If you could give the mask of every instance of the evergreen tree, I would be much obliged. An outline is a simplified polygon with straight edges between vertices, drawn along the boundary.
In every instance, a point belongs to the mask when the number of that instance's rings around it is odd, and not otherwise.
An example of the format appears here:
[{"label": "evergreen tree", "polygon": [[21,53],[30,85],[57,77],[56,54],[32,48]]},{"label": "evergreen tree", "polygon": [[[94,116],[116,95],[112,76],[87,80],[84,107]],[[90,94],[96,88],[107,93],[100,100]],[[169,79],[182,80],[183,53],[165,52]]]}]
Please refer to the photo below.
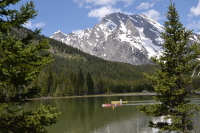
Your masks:
[{"label": "evergreen tree", "polygon": [[67,80],[66,88],[67,92],[68,97],[69,96],[71,96],[75,95],[75,90],[73,85],[72,84],[71,80]]},{"label": "evergreen tree", "polygon": [[103,91],[104,89],[103,83],[101,77],[97,85],[98,93],[101,94],[105,92]]},{"label": "evergreen tree", "polygon": [[71,71],[70,75],[70,79],[73,86],[75,87],[77,80],[76,74],[72,71]]},{"label": "evergreen tree", "polygon": [[53,108],[41,106],[36,112],[31,111],[27,111],[18,110],[16,111],[10,110],[10,103],[20,105],[26,103],[28,98],[33,98],[34,96],[39,94],[39,89],[36,87],[30,87],[25,93],[25,89],[29,87],[30,83],[36,78],[41,70],[44,66],[52,61],[51,56],[46,54],[39,54],[40,51],[48,50],[49,46],[47,39],[41,40],[38,44],[34,44],[32,41],[35,35],[40,33],[40,30],[36,30],[25,37],[20,39],[15,36],[12,36],[10,33],[13,28],[18,28],[29,20],[33,18],[37,15],[35,9],[34,5],[32,1],[31,2],[21,6],[19,11],[14,9],[15,10],[10,10],[8,7],[15,4],[21,0],[4,0],[0,2],[0,64],[0,87],[4,90],[0,92],[0,125],[1,132],[16,132],[14,133],[23,132],[35,132],[39,133],[42,132],[46,132],[45,126],[48,126],[54,123],[56,123],[58,115],[57,113],[51,113]]},{"label": "evergreen tree", "polygon": [[83,73],[81,69],[79,69],[77,80],[76,87],[77,85],[77,91],[78,95],[82,95],[83,93],[83,88],[85,81]]},{"label": "evergreen tree", "polygon": [[192,72],[199,62],[197,59],[200,53],[199,48],[197,44],[189,45],[188,43],[190,38],[192,34],[192,31],[187,29],[183,27],[182,23],[180,21],[179,15],[176,9],[174,4],[171,2],[170,6],[168,7],[168,11],[166,15],[167,19],[164,26],[166,31],[162,33],[162,37],[165,41],[163,45],[164,51],[161,56],[156,58],[152,58],[154,62],[161,68],[156,71],[155,76],[146,75],[147,79],[151,81],[155,90],[157,94],[155,98],[159,103],[147,106],[147,105],[140,107],[140,110],[147,115],[154,116],[164,116],[163,121],[159,122],[154,122],[150,120],[149,125],[151,127],[160,129],[162,131],[176,131],[186,133],[188,133],[194,129],[192,117],[195,111],[200,111],[198,107],[190,103],[190,101],[186,100],[186,96],[193,92],[189,86],[191,82],[191,78]]},{"label": "evergreen tree", "polygon": [[50,65],[48,68],[48,75],[46,80],[47,88],[47,94],[50,96],[52,96],[53,92],[53,73],[52,68]]},{"label": "evergreen tree", "polygon": [[92,79],[91,75],[88,71],[87,76],[87,83],[86,81],[88,89],[88,94],[93,94],[94,92],[94,83]]}]

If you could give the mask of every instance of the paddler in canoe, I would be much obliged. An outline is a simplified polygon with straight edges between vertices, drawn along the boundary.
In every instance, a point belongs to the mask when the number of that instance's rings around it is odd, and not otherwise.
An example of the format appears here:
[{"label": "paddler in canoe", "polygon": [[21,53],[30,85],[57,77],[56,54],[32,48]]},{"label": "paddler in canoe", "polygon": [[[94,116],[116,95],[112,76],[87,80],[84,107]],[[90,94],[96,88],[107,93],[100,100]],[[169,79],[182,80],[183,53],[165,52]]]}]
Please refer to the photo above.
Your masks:
[{"label": "paddler in canoe", "polygon": [[122,101],[122,99],[118,100],[120,101],[111,101],[111,104],[119,104],[128,103],[128,101]]}]

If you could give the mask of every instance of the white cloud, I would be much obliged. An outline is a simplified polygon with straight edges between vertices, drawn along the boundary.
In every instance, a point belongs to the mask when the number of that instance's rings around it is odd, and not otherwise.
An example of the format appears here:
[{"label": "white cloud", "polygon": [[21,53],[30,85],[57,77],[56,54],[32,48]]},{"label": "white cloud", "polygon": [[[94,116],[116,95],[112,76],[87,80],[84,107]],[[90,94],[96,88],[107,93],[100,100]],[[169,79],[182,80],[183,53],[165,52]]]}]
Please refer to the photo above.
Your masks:
[{"label": "white cloud", "polygon": [[[132,3],[136,0],[121,0],[121,1],[125,2],[125,7],[132,5]],[[119,0],[119,1],[120,1],[120,0]]]},{"label": "white cloud", "polygon": [[84,31],[82,30],[73,30],[72,32],[76,34],[80,34]]},{"label": "white cloud", "polygon": [[129,15],[132,15],[137,13],[127,12],[123,12],[125,11],[121,12],[122,13]]},{"label": "white cloud", "polygon": [[42,22],[34,24],[30,21],[29,21],[22,26],[25,26],[27,28],[31,29],[34,28],[40,28],[46,25],[44,22]]},{"label": "white cloud", "polygon": [[103,6],[105,7],[101,7],[97,9],[92,10],[88,13],[88,17],[95,17],[99,19],[100,21],[101,19],[101,18],[108,14],[112,13],[121,12],[121,9],[117,9],[110,6]]},{"label": "white cloud", "polygon": [[83,0],[72,0],[79,5],[81,8],[83,5]]},{"label": "white cloud", "polygon": [[91,6],[87,6],[84,8],[88,9],[91,9]]},{"label": "white cloud", "polygon": [[154,6],[154,3],[151,4],[147,2],[144,2],[140,4],[137,8],[139,10],[148,9]]},{"label": "white cloud", "polygon": [[187,26],[188,29],[200,29],[200,21],[194,21],[188,25]]},{"label": "white cloud", "polygon": [[[89,17],[99,18],[98,19],[100,22],[101,18],[108,14],[119,12],[122,12],[120,8],[116,8],[112,7],[117,3],[120,2],[124,4],[124,7],[130,6],[135,0],[72,0],[76,3],[81,7],[84,7],[91,10],[90,11],[88,14],[88,18]],[[127,12],[123,12],[127,14],[131,14],[133,13]]]},{"label": "white cloud", "polygon": [[160,14],[158,11],[151,9],[153,10],[150,10],[142,13],[146,15],[147,15],[147,16],[152,18],[157,21],[161,19]]},{"label": "white cloud", "polygon": [[94,5],[98,6],[96,5],[101,6],[112,6],[116,4],[118,2],[123,2],[126,4],[123,6],[128,6],[132,4],[135,0],[72,0],[79,5],[81,7],[86,4],[90,4]]},{"label": "white cloud", "polygon": [[25,26],[27,28],[32,28],[33,27],[31,22],[29,21],[22,26]]},{"label": "white cloud", "polygon": [[191,7],[190,12],[191,13],[187,16],[193,17],[191,16],[199,16],[200,14],[200,0],[199,1],[199,2],[197,6],[195,7]]},{"label": "white cloud", "polygon": [[38,28],[42,27],[46,25],[44,22],[42,22],[34,24],[35,27]]},{"label": "white cloud", "polygon": [[91,3],[93,3],[95,5],[99,5],[104,6],[109,5],[113,5],[118,1],[114,0],[88,0],[86,1],[91,1]]}]

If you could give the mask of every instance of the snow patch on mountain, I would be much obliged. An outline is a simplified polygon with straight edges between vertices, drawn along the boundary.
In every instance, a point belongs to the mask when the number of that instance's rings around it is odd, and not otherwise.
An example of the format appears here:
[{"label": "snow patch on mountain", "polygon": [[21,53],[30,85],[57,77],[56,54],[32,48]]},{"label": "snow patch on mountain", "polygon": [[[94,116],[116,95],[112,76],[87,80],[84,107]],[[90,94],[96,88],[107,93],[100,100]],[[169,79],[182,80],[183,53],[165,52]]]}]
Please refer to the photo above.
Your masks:
[{"label": "snow patch on mountain", "polygon": [[[159,36],[160,34],[160,33],[164,32],[164,27],[156,21],[153,19],[143,14],[140,15],[140,16],[147,20],[150,24],[154,26],[158,31],[159,32],[157,32]],[[155,30],[154,29],[154,31],[155,31]]]},{"label": "snow patch on mountain", "polygon": [[107,20],[109,21],[105,24],[107,28],[111,30],[112,31],[116,30],[117,26],[113,21],[109,20]]},{"label": "snow patch on mountain", "polygon": [[143,48],[141,44],[142,43],[139,43],[140,38],[139,37],[135,37],[131,35],[131,31],[127,29],[125,25],[124,25],[122,21],[121,24],[119,27],[120,27],[119,30],[120,30],[119,33],[119,37],[120,41],[129,43],[132,48],[132,49],[134,53],[134,48],[137,48],[138,50],[142,50]]},{"label": "snow patch on mountain", "polygon": [[[150,58],[156,56],[162,51],[162,47],[161,46],[157,46],[153,44],[151,39],[145,37],[144,32],[143,34],[143,29],[145,28],[137,28],[140,33],[141,41],[142,44],[146,49],[148,53],[148,57]],[[157,38],[158,41],[160,38]]]},{"label": "snow patch on mountain", "polygon": [[[141,14],[129,15],[121,13],[113,13],[107,15],[103,18],[102,18],[101,22],[97,24],[91,29],[88,28],[84,30],[79,34],[73,33],[65,34],[59,30],[50,37],[51,38],[58,40],[71,46],[79,49],[85,52],[107,60],[114,61],[129,63],[135,65],[147,64],[152,63],[149,58],[161,55],[163,49],[162,45],[165,41],[160,37],[162,32],[164,32],[164,27],[160,24],[151,18],[145,15]],[[198,40],[197,35],[196,35],[189,39],[193,42]]]},{"label": "snow patch on mountain", "polygon": [[[114,61],[124,62],[136,65],[145,64],[152,62],[149,59],[150,57],[155,55],[162,49],[158,42],[161,42],[161,39],[159,37],[160,31],[162,31],[162,27],[160,24],[144,15],[128,15],[121,13],[112,13],[114,14],[109,14],[104,17],[100,23],[95,25],[93,29],[88,28],[84,30],[78,34],[75,33],[65,34],[59,30],[59,31],[55,32],[50,38],[52,38],[77,48],[92,55],[109,60]],[[156,34],[153,37],[152,34]]]}]

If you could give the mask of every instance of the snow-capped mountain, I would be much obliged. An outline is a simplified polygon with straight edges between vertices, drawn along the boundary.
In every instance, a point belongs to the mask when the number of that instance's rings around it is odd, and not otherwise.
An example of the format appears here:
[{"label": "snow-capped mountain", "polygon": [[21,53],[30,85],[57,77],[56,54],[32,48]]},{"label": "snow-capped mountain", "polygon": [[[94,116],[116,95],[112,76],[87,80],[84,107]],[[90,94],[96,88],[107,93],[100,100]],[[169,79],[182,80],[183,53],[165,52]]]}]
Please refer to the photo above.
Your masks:
[{"label": "snow-capped mountain", "polygon": [[51,37],[52,38],[65,43],[81,50],[92,55],[94,55],[107,60],[121,62],[129,63],[135,65],[146,64],[151,63],[150,57],[160,54],[162,50],[162,45],[163,41],[160,37],[160,33],[163,31],[164,27],[160,24],[147,16],[143,15],[128,15],[121,13],[114,13],[105,16],[100,23],[95,25],[93,29],[86,28],[81,34],[69,33],[71,34],[65,34],[60,31],[55,32]]}]

